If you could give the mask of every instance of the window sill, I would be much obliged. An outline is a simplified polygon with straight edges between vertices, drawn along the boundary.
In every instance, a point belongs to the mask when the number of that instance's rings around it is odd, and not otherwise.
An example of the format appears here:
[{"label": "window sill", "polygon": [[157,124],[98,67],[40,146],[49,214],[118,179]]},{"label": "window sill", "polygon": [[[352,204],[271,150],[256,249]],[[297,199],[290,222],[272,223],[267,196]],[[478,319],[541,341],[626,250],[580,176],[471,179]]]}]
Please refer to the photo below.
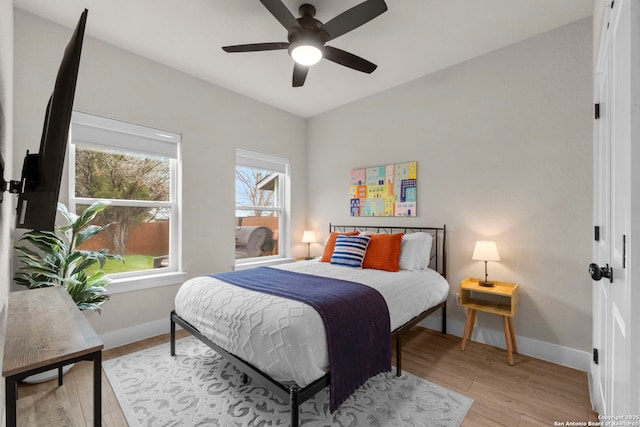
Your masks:
[{"label": "window sill", "polygon": [[154,288],[165,286],[178,285],[183,283],[187,278],[187,273],[183,272],[165,272],[167,273],[150,274],[132,277],[121,278],[113,279],[107,287],[107,295],[116,294]]},{"label": "window sill", "polygon": [[245,262],[236,263],[234,267],[235,271],[247,269],[257,267],[264,266],[275,265],[293,262],[293,258],[279,258],[275,259]]}]

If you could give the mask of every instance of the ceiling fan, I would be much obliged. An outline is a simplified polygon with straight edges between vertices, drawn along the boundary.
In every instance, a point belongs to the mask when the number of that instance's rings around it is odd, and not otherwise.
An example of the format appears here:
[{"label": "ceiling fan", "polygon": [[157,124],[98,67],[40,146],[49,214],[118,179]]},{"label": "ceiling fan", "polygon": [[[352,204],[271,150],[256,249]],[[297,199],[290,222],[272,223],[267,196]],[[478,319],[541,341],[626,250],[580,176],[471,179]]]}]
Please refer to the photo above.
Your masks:
[{"label": "ceiling fan", "polygon": [[303,85],[308,73],[309,67],[324,58],[341,65],[366,73],[372,73],[378,66],[358,56],[331,46],[325,46],[325,43],[349,32],[375,18],[387,10],[387,6],[384,0],[367,0],[340,14],[324,24],[315,18],[316,11],[315,7],[309,4],[302,4],[299,9],[300,18],[295,18],[281,0],[259,0],[267,9],[288,31],[288,42],[272,42],[225,46],[221,48],[226,52],[235,53],[288,49],[289,54],[295,61],[292,83],[293,87],[299,87]]}]

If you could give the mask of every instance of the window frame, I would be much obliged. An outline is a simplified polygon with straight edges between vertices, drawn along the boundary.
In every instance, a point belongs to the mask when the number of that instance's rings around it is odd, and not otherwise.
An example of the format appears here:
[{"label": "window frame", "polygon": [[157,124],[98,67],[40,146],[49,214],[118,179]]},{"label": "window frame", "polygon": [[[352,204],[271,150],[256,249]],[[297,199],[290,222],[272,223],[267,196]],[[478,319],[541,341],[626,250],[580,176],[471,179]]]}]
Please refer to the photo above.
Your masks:
[{"label": "window frame", "polygon": [[[289,159],[279,156],[241,148],[236,148],[236,160],[234,168],[234,175],[238,167],[244,167],[270,171],[278,174],[278,187],[274,198],[281,203],[273,207],[242,205],[237,205],[234,191],[234,199],[235,211],[261,211],[276,212],[278,219],[278,254],[237,259],[234,254],[235,268],[239,269],[256,264],[275,264],[280,263],[290,258],[290,186],[290,164]],[[234,187],[236,180],[234,178]]]},{"label": "window frame", "polygon": [[[175,284],[184,281],[187,275],[181,271],[182,246],[181,237],[181,153],[181,134],[161,130],[77,111],[73,111],[68,141],[69,155],[69,164],[68,173],[69,183],[68,190],[69,210],[75,213],[78,205],[89,205],[97,200],[108,200],[112,206],[135,207],[164,207],[170,209],[169,228],[169,266],[145,270],[109,274],[111,281],[107,289],[109,294],[113,294]],[[170,159],[170,172],[169,201],[162,201],[107,199],[76,197],[75,186],[76,145],[89,148],[108,149],[166,157]],[[116,144],[109,137],[118,136]]]}]

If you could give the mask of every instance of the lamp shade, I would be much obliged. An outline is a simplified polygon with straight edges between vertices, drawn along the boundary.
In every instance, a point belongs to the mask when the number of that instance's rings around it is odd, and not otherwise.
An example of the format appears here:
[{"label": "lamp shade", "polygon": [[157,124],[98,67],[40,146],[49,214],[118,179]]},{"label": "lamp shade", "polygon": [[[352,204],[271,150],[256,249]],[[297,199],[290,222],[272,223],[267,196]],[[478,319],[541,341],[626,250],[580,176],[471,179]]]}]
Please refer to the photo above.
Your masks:
[{"label": "lamp shade", "polygon": [[302,243],[314,243],[317,241],[316,238],[315,232],[313,231],[305,230],[302,237]]},{"label": "lamp shade", "polygon": [[495,241],[477,241],[475,247],[472,257],[473,260],[488,261],[500,261],[500,258]]}]

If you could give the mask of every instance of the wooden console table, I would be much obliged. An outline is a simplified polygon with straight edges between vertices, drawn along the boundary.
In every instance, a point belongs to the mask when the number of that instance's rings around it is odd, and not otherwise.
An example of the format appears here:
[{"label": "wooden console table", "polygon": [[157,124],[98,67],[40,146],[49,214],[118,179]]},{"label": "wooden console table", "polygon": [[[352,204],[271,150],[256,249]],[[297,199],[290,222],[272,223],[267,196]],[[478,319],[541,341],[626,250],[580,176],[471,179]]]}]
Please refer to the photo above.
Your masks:
[{"label": "wooden console table", "polygon": [[18,382],[31,375],[58,368],[59,374],[58,384],[62,385],[61,371],[63,366],[85,360],[92,360],[94,365],[93,374],[93,392],[94,396],[93,419],[94,426],[101,426],[101,367],[103,343],[63,287],[50,287],[9,293],[2,376],[6,378],[6,426],[13,427],[17,425],[17,388]]}]

